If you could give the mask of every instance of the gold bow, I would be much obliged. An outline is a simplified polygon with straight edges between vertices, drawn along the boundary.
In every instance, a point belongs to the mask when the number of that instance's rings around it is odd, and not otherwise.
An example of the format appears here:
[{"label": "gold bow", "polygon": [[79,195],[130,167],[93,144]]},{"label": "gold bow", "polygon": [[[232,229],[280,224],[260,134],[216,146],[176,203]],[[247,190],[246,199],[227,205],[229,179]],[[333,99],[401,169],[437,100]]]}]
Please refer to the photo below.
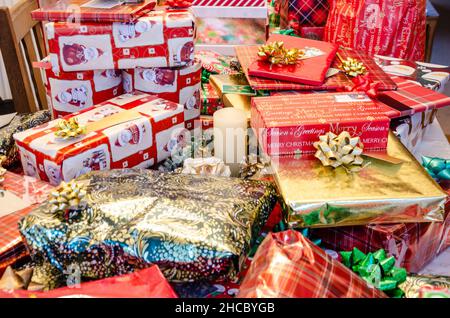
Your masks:
[{"label": "gold bow", "polygon": [[284,47],[284,43],[281,41],[271,42],[266,44],[259,47],[258,56],[264,61],[270,62],[272,64],[276,64],[289,65],[296,64],[300,58],[301,58],[305,55],[305,51],[301,49],[294,48],[288,49]]},{"label": "gold bow", "polygon": [[86,192],[83,186],[73,181],[67,182],[69,183],[62,182],[58,188],[49,195],[49,202],[51,205],[50,211],[53,213],[60,212],[65,213],[67,210],[80,208],[86,195]]},{"label": "gold bow", "polygon": [[345,168],[347,172],[355,172],[362,169],[364,160],[361,156],[363,149],[363,145],[359,137],[351,137],[348,131],[342,131],[339,135],[329,132],[327,134],[319,136],[319,141],[313,144],[316,149],[315,157],[319,159],[324,166],[330,166],[334,168],[341,166]]},{"label": "gold bow", "polygon": [[354,77],[364,74],[366,72],[366,68],[363,63],[359,61],[356,59],[348,57],[346,60],[341,60],[342,64],[341,67],[344,72],[348,75]]},{"label": "gold bow", "polygon": [[67,120],[61,119],[58,123],[57,130],[55,133],[56,136],[65,139],[73,138],[77,137],[86,133],[86,127],[82,126],[80,126],[76,117],[72,117]]}]

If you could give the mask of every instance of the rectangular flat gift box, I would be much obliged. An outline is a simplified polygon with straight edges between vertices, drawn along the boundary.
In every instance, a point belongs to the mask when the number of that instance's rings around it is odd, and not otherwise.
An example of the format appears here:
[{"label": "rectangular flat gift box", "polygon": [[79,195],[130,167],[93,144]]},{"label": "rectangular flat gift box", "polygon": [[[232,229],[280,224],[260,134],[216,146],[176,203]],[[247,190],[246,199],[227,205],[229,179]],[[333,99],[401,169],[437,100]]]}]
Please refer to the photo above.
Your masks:
[{"label": "rectangular flat gift box", "polygon": [[389,223],[442,222],[444,218],[444,205],[447,199],[447,195],[392,133],[390,133],[386,152],[389,156],[401,159],[403,162],[399,164],[392,164],[380,160],[364,157],[370,164],[358,172],[349,174],[342,168],[324,167],[320,161],[312,155],[306,155],[294,157],[272,157],[272,164],[279,189],[289,211],[289,223],[295,227],[327,227]]},{"label": "rectangular flat gift box", "polygon": [[64,119],[75,117],[81,126],[86,126],[87,134],[66,140],[55,136],[59,120],[55,120],[41,126],[15,134],[14,137],[19,148],[22,163],[25,173],[57,185],[63,180],[68,181],[80,175],[93,170],[105,170],[129,167],[149,167],[169,157],[172,151],[183,144],[185,135],[185,111],[183,106],[145,93],[125,94],[80,112],[64,117]]},{"label": "rectangular flat gift box", "polygon": [[382,149],[386,147],[389,125],[389,118],[385,115],[390,113],[391,109],[383,104],[373,101],[364,94],[334,93],[325,93],[290,96],[277,96],[253,98],[251,112],[251,126],[257,135],[264,151],[270,155],[287,155],[297,153],[312,153],[316,151],[312,144],[319,140],[319,136],[330,131],[337,134],[344,130],[350,131],[351,136],[359,136],[364,145],[365,149]]},{"label": "rectangular flat gift box", "polygon": [[90,0],[39,0],[40,8],[36,10],[32,11],[31,15],[34,20],[45,21],[53,21],[82,22],[88,21],[99,22],[130,22],[150,11],[156,6],[156,0],[143,0],[142,2],[134,4],[123,4],[117,5],[111,8],[95,8],[93,5],[89,6],[89,2],[94,2]]},{"label": "rectangular flat gift box", "polygon": [[51,22],[45,25],[45,31],[48,42],[48,47],[54,69],[68,72],[98,69],[123,69],[141,67],[166,67],[185,66],[194,59],[194,17],[188,10],[167,10],[165,11],[152,11],[139,18],[132,23],[106,22],[97,23],[91,22],[85,22],[77,24],[64,22]]}]

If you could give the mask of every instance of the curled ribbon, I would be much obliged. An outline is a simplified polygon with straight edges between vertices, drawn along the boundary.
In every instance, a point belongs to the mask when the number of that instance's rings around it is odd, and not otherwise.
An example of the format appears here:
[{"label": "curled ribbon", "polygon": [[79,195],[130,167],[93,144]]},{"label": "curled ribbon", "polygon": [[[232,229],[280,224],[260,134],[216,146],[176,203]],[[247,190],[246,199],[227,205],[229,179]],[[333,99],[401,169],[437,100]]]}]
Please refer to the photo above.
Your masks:
[{"label": "curled ribbon", "polygon": [[297,48],[288,49],[284,47],[284,43],[281,41],[276,41],[265,44],[259,47],[258,55],[261,60],[277,65],[291,65],[296,64],[299,60],[301,58],[305,55],[305,51]]},{"label": "curled ribbon", "polygon": [[381,87],[381,82],[373,82],[368,73],[363,76],[358,76],[353,78],[352,80],[353,86],[347,86],[342,90],[349,92],[363,92],[367,94],[370,98],[375,98],[378,96],[378,92],[380,85]]},{"label": "curled ribbon", "polygon": [[395,267],[395,258],[392,256],[388,257],[384,249],[381,249],[373,253],[365,254],[356,247],[351,251],[346,251],[340,252],[343,264],[357,274],[371,285],[385,292],[392,297],[402,297],[404,293],[398,286],[406,280],[407,273],[404,268]]},{"label": "curled ribbon", "polygon": [[348,57],[347,59],[343,60],[341,58],[341,69],[348,75],[353,77],[357,77],[358,75],[362,75],[366,73],[366,68],[363,63],[359,61],[356,59]]},{"label": "curled ribbon", "polygon": [[345,168],[347,172],[355,172],[362,169],[364,160],[361,156],[363,149],[363,145],[359,137],[351,137],[348,131],[342,131],[339,135],[329,132],[327,134],[319,136],[319,141],[314,143],[313,145],[317,150],[314,156],[319,159],[324,166],[330,166],[334,168],[341,166]]},{"label": "curled ribbon", "polygon": [[435,158],[424,156],[422,158],[422,164],[427,172],[431,175],[432,178],[440,180],[450,180],[450,160],[448,160],[440,158]]},{"label": "curled ribbon", "polygon": [[68,139],[77,137],[86,133],[86,127],[82,126],[80,126],[76,117],[72,117],[67,120],[61,119],[58,123],[57,130],[55,133],[56,136],[64,139]]},{"label": "curled ribbon", "polygon": [[83,186],[73,181],[67,182],[69,183],[62,182],[58,188],[54,191],[50,193],[49,198],[49,202],[51,206],[50,211],[53,213],[61,213],[67,218],[69,210],[76,210],[80,208],[84,205],[84,199],[86,195],[86,192]]}]

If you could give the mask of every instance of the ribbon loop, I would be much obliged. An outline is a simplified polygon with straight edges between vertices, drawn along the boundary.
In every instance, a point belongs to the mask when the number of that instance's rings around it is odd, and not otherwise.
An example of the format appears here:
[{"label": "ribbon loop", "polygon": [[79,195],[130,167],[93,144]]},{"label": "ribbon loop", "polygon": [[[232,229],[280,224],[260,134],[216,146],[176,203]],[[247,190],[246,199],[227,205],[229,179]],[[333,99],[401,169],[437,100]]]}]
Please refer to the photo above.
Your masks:
[{"label": "ribbon loop", "polygon": [[266,44],[259,47],[258,55],[261,60],[277,65],[291,65],[295,64],[305,55],[305,51],[301,49],[295,48],[288,49],[284,47],[284,43],[281,41],[275,41]]}]

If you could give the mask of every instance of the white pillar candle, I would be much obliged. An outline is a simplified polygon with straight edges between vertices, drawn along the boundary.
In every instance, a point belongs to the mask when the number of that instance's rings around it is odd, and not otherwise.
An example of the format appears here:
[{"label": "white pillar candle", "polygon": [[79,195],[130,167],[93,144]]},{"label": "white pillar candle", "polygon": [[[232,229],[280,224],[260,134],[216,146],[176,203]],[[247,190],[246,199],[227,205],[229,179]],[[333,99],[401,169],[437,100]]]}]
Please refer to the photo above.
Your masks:
[{"label": "white pillar candle", "polygon": [[247,127],[247,114],[243,111],[232,107],[228,107],[216,111],[213,116],[214,126],[214,156],[221,159],[228,164],[236,164],[241,162],[246,155]]}]

